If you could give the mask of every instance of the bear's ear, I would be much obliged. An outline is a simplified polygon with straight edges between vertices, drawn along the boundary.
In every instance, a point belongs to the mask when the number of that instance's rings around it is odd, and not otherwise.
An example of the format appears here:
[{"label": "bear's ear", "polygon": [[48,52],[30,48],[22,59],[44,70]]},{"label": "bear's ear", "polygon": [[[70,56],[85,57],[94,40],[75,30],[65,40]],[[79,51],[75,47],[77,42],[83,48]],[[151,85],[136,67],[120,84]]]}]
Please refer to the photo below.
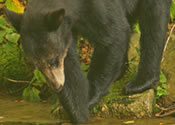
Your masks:
[{"label": "bear's ear", "polygon": [[5,8],[4,10],[7,17],[10,22],[18,32],[20,31],[21,23],[23,16],[23,14],[19,14],[11,11]]},{"label": "bear's ear", "polygon": [[59,25],[63,22],[65,14],[65,10],[64,9],[61,9],[57,10],[47,14],[45,18],[45,21],[47,22],[45,22],[48,29],[48,30],[53,31],[58,29]]}]

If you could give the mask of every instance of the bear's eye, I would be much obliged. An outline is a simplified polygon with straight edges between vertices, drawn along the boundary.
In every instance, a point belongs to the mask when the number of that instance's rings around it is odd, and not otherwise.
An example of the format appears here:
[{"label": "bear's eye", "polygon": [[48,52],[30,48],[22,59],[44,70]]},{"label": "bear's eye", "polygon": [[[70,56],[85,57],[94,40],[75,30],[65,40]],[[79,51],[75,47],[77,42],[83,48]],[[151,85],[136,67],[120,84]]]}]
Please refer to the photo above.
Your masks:
[{"label": "bear's eye", "polygon": [[56,58],[52,58],[52,59],[48,61],[49,67],[50,68],[54,68],[58,67],[59,63],[59,61],[58,57],[54,57]]}]

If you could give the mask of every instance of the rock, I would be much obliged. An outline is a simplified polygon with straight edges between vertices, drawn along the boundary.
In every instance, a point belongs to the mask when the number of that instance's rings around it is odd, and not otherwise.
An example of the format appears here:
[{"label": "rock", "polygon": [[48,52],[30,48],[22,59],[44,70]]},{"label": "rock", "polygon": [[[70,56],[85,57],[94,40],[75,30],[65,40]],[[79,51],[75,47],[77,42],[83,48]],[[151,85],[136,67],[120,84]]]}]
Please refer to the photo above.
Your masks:
[{"label": "rock", "polygon": [[109,106],[105,105],[99,113],[98,111],[98,116],[103,117],[109,117],[113,116],[119,118],[136,118],[151,117],[152,115],[152,106],[154,99],[154,90],[152,89],[140,94],[136,94],[132,96],[128,96],[128,99],[131,100],[132,100],[132,102],[128,104],[121,104],[116,102],[111,106]]}]

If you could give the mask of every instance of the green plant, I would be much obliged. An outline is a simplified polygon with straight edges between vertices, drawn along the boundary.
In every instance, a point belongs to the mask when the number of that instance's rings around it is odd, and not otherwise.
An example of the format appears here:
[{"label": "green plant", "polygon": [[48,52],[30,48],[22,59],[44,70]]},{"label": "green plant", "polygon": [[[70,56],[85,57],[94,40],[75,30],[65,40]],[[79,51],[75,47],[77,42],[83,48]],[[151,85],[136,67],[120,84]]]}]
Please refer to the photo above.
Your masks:
[{"label": "green plant", "polygon": [[[24,60],[24,56],[23,51],[21,47],[19,47],[18,42],[20,37],[18,33],[16,33],[15,29],[9,25],[7,21],[5,20],[3,16],[0,16],[0,59],[0,80],[3,81],[3,79],[1,78],[21,79],[21,77],[25,76],[24,80],[27,79],[28,79],[28,75],[31,76],[29,72],[27,72],[27,66]],[[44,77],[39,70],[35,69],[34,71],[34,75],[32,79],[29,83],[28,87],[24,89],[23,94],[23,96],[24,100],[31,101],[39,101],[40,99],[39,94],[40,92],[41,91],[36,88],[39,87],[41,88],[46,81]],[[15,85],[13,84],[8,85],[12,87],[12,88],[11,92],[16,91],[14,90],[19,88],[13,86]],[[8,86],[5,84],[9,83],[9,81],[5,81],[3,82],[4,86]]]},{"label": "green plant", "polygon": [[167,83],[167,81],[166,77],[162,71],[161,70],[160,77],[160,81],[161,85],[159,85],[156,89],[155,97],[153,103],[153,108],[154,112],[159,112],[160,110],[160,109],[156,107],[156,105],[158,101],[161,97],[166,96],[168,95],[167,86],[166,81]]},{"label": "green plant", "polygon": [[170,15],[172,22],[175,18],[175,0],[172,0],[172,2],[170,10]]},{"label": "green plant", "polygon": [[40,95],[39,97],[40,91],[40,90],[36,88],[40,88],[43,87],[44,83],[46,83],[46,80],[42,73],[37,69],[34,70],[34,75],[32,79],[29,83],[28,87],[25,88],[23,92],[23,97],[25,101],[31,101],[35,102],[40,101]]},{"label": "green plant", "polygon": [[20,36],[20,35],[16,33],[15,29],[11,26],[10,26],[3,16],[0,16],[0,56],[0,81],[3,81],[5,82],[0,82],[3,83],[7,83],[7,81],[5,81],[4,80],[4,77],[10,78],[14,79],[13,78],[17,79],[22,77],[24,78],[25,80],[28,76],[26,75],[27,77],[23,77],[24,76],[27,72],[27,68],[25,63],[24,60],[23,52],[21,48],[18,43]]},{"label": "green plant", "polygon": [[[39,101],[40,99],[40,90],[37,88],[42,88],[44,83],[46,82],[45,78],[39,70],[35,69],[33,73],[33,78],[32,78],[32,74],[30,73],[33,68],[30,69],[30,66],[26,64],[23,51],[19,44],[20,35],[18,34],[14,28],[10,25],[9,24],[3,16],[0,16],[0,64],[0,77],[1,85],[6,86],[12,94],[13,93],[20,88],[24,88],[23,92],[23,96],[24,100],[31,101]],[[6,7],[11,10],[17,12],[22,13],[24,9],[24,6],[17,0],[6,0],[5,3]],[[19,84],[10,84],[12,83],[8,81],[8,78],[13,79],[17,79],[24,80],[33,79],[29,82],[24,82],[28,84],[24,84],[20,85]],[[17,82],[18,83],[18,80],[16,80]],[[30,70],[27,69],[29,68]],[[5,80],[3,79],[6,78]]]},{"label": "green plant", "polygon": [[[25,63],[24,60],[23,52],[20,46],[19,45],[19,40],[20,36],[12,26],[8,24],[8,23],[2,14],[1,16],[0,14],[0,56],[0,81],[1,81],[0,85],[3,86],[4,86],[10,90],[8,91],[14,91],[6,84],[10,82],[4,79],[5,77],[10,78],[20,79],[21,77],[24,79],[26,79],[30,76],[25,74],[27,74],[27,68]],[[17,6],[19,5],[19,1],[17,0],[1,0],[1,2],[4,2],[4,7],[5,5],[8,9],[13,10],[17,12],[23,12],[21,11],[25,8],[21,5],[22,6]],[[14,85],[11,85],[13,89],[13,86],[15,89]],[[3,6],[2,3],[1,6]]]},{"label": "green plant", "polygon": [[167,87],[167,83],[166,85],[167,80],[166,77],[162,71],[161,70],[160,77],[160,81],[161,85],[159,85],[156,89],[156,99],[158,99],[163,96],[167,96],[168,94]]},{"label": "green plant", "polygon": [[138,33],[140,33],[140,30],[139,23],[136,23],[133,27],[133,32]]},{"label": "green plant", "polygon": [[24,8],[25,8],[21,2],[18,1],[20,0],[1,0],[6,2],[4,3],[7,8],[12,11],[19,13],[23,13],[24,12]]}]

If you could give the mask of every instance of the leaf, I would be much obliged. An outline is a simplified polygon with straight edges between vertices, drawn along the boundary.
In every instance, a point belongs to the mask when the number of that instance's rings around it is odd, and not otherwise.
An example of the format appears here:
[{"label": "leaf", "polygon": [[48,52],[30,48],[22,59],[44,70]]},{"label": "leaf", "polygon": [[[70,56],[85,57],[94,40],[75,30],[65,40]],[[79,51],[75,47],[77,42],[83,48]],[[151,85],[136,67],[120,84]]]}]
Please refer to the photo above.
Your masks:
[{"label": "leaf", "polygon": [[133,30],[135,33],[140,33],[140,30],[139,23],[138,23],[134,25]]},{"label": "leaf", "polygon": [[163,88],[160,86],[158,86],[156,90],[157,90],[156,96],[157,95],[159,97],[168,95],[168,91],[164,88]]},{"label": "leaf", "polygon": [[32,87],[32,90],[34,94],[39,95],[40,91],[34,87]]},{"label": "leaf", "polygon": [[43,83],[39,82],[33,82],[32,85],[34,86],[43,87]]},{"label": "leaf", "polygon": [[160,73],[160,82],[162,83],[166,83],[167,81],[166,77],[162,71]]},{"label": "leaf", "polygon": [[140,55],[140,48],[136,47],[135,47],[137,54]]},{"label": "leaf", "polygon": [[175,0],[173,0],[171,5],[170,12],[171,19],[172,21],[175,17]]},{"label": "leaf", "polygon": [[8,23],[1,15],[0,17],[0,24],[3,25],[8,25]]},{"label": "leaf", "polygon": [[4,42],[3,41],[3,36],[5,35],[5,31],[1,30],[0,31],[0,43]]},{"label": "leaf", "polygon": [[34,72],[34,76],[38,82],[45,83],[46,81],[46,80],[43,74],[37,69],[35,69]]},{"label": "leaf", "polygon": [[130,59],[130,62],[132,62],[136,61],[136,57],[137,58],[135,55],[134,57]]},{"label": "leaf", "polygon": [[166,89],[167,88],[167,84],[162,84],[162,88]]},{"label": "leaf", "polygon": [[30,87],[30,86],[26,88],[25,88],[23,92],[23,97],[25,101],[31,101],[35,102],[40,101],[40,96],[39,95],[40,91],[34,87]]},{"label": "leaf", "polygon": [[82,37],[80,37],[80,41],[83,41],[85,39]]},{"label": "leaf", "polygon": [[[8,25],[8,23],[1,15],[0,18],[0,29],[3,30],[7,33],[11,33],[15,31],[15,30],[12,26]],[[7,26],[8,26],[8,27],[7,28]]]},{"label": "leaf", "polygon": [[5,4],[8,9],[15,12],[20,13],[24,13],[24,10],[25,8],[22,3],[18,0],[6,0]]},{"label": "leaf", "polygon": [[5,36],[7,40],[11,42],[15,42],[15,43],[19,40],[20,36],[20,35],[16,33],[11,33],[13,34],[8,34]]},{"label": "leaf", "polygon": [[82,65],[81,63],[81,67],[84,72],[87,68],[87,65],[83,63]]},{"label": "leaf", "polygon": [[29,99],[30,101],[30,92],[31,90],[30,89],[32,88],[28,87],[26,88],[25,88],[23,92],[23,96],[24,100],[28,101]]}]

